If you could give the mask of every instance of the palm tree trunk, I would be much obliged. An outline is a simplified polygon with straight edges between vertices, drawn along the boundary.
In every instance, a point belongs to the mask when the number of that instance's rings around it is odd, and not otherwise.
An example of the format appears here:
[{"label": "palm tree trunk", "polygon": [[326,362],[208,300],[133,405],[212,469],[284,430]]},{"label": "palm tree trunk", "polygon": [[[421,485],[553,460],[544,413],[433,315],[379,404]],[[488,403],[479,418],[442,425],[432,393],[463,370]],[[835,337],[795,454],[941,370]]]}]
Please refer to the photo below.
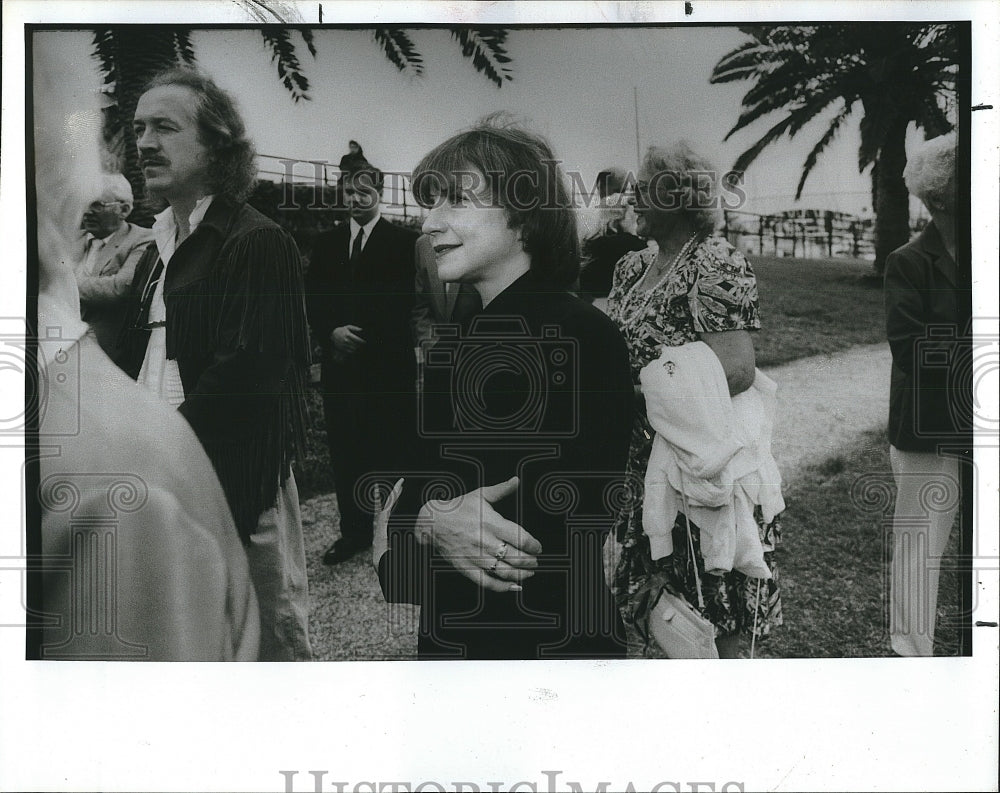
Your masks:
[{"label": "palm tree trunk", "polygon": [[910,237],[909,220],[909,195],[903,179],[903,173],[906,163],[905,141],[908,122],[900,119],[889,129],[878,157],[877,166],[875,241],[875,273],[880,276],[884,273],[885,262],[889,253],[908,242]]}]

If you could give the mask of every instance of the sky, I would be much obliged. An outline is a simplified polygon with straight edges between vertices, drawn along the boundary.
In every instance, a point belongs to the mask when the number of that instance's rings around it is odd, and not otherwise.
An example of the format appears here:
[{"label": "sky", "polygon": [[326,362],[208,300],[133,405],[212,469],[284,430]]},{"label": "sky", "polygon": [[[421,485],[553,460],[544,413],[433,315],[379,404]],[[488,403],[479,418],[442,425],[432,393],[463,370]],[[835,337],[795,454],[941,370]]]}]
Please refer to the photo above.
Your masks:
[{"label": "sky", "polygon": [[[639,148],[685,139],[722,169],[728,169],[740,153],[754,143],[770,124],[766,119],[724,141],[739,113],[740,101],[750,84],[709,85],[709,76],[718,59],[745,39],[736,27],[511,29],[508,42],[514,77],[500,89],[475,71],[445,29],[414,29],[410,35],[425,61],[422,78],[398,73],[366,30],[325,29],[315,31],[316,57],[311,57],[297,34],[292,34],[310,84],[310,101],[295,103],[281,84],[261,36],[254,30],[199,30],[192,36],[198,64],[237,98],[260,153],[294,159],[339,161],[350,138],[360,141],[369,160],[384,170],[409,171],[434,145],[492,111],[508,111],[548,137],[565,168],[579,171],[589,185],[598,171],[611,165],[636,167],[635,90],[638,96]],[[804,128],[794,140],[783,139],[765,151],[746,172],[747,210],[762,213],[794,208],[833,209],[857,213],[870,207],[870,179],[857,170],[858,118],[853,119],[828,149],[810,177],[800,202],[792,201],[803,161],[826,127],[821,118]],[[78,81],[82,90],[93,90],[100,82],[87,31],[59,31],[36,34],[60,37],[59,47],[74,52],[81,69],[66,78]],[[304,165],[295,172],[305,177],[311,172]]]}]

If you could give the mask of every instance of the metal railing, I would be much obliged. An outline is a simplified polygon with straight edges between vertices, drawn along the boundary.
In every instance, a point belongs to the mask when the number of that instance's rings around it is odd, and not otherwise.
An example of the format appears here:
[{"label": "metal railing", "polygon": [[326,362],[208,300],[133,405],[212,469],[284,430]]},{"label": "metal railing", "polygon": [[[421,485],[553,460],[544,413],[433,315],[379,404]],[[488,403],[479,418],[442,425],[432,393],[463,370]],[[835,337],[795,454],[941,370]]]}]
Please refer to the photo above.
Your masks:
[{"label": "metal railing", "polygon": [[738,210],[724,210],[722,232],[734,246],[749,254],[811,258],[840,256],[874,260],[874,218],[856,216],[830,210],[797,210],[776,214],[764,215]]},{"label": "metal railing", "polygon": [[[765,214],[727,208],[722,213],[722,232],[733,245],[748,254],[809,258],[828,257],[846,257],[873,260],[875,256],[874,235],[874,216],[861,217],[838,211],[807,209]],[[258,175],[262,179],[291,188],[286,191],[285,208],[332,209],[342,204],[338,200],[342,172],[337,165],[324,160],[305,160],[266,154],[258,154]],[[419,224],[427,211],[413,199],[408,172],[384,171],[385,183],[382,199],[382,214],[407,224]],[[927,220],[922,212],[910,219],[915,231]]]},{"label": "metal railing", "polygon": [[[342,173],[338,165],[324,160],[305,160],[258,153],[258,176],[262,179],[299,188],[311,188],[311,208],[332,208],[338,204],[338,194]],[[382,213],[407,222],[416,222],[423,218],[427,212],[413,199],[408,172],[383,171],[385,182],[382,198]]]}]

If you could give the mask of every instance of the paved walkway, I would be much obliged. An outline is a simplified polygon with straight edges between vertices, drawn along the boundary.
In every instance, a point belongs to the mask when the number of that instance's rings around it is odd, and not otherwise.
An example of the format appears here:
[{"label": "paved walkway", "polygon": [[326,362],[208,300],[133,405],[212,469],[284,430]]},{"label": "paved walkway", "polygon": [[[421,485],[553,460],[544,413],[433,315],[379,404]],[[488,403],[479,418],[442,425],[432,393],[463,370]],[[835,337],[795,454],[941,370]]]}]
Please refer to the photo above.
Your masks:
[{"label": "paved walkway", "polygon": [[828,459],[861,433],[884,426],[888,416],[888,399],[891,356],[887,343],[854,347],[839,353],[814,356],[764,370],[778,385],[778,405],[772,450],[785,482],[791,481],[803,467]]}]

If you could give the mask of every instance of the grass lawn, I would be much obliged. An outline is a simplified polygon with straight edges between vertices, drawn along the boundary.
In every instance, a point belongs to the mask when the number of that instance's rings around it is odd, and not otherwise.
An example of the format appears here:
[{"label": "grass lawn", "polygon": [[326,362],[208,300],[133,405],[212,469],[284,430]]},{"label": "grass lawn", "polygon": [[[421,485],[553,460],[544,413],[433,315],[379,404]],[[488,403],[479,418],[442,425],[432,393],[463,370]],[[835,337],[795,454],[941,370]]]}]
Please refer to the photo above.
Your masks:
[{"label": "grass lawn", "polygon": [[[797,481],[786,488],[783,545],[778,554],[784,624],[755,648],[757,657],[783,658],[806,657],[881,657],[890,655],[887,625],[888,572],[885,551],[895,492],[888,456],[888,442],[884,431],[867,433],[835,457],[804,471]],[[959,575],[947,562],[958,554],[958,532],[956,527],[942,562],[935,655],[958,656]],[[863,508],[851,498],[852,487],[864,475],[886,483],[889,496],[876,512]]]},{"label": "grass lawn", "polygon": [[771,366],[822,353],[836,352],[858,344],[874,344],[885,340],[881,285],[872,276],[871,262],[846,259],[802,259],[750,256],[758,281],[763,329],[754,335],[758,366]]}]

